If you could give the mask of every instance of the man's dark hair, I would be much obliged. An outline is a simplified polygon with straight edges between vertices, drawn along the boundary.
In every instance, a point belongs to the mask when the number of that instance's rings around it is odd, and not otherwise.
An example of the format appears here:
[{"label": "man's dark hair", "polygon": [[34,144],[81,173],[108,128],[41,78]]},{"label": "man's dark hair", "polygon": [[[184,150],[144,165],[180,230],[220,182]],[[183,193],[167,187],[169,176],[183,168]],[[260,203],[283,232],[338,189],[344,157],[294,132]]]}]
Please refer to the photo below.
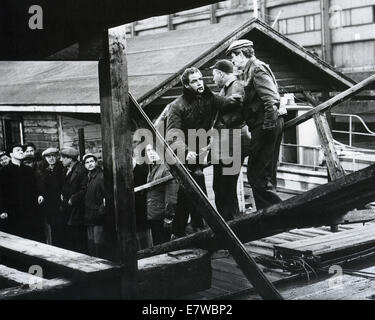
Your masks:
[{"label": "man's dark hair", "polygon": [[30,142],[27,143],[22,146],[23,147],[23,151],[26,151],[28,147],[32,147],[36,152],[36,147],[34,143]]},{"label": "man's dark hair", "polygon": [[190,67],[185,70],[181,76],[181,81],[182,85],[189,85],[189,77],[190,75],[198,72],[199,73],[201,73],[200,70],[194,67]]},{"label": "man's dark hair", "polygon": [[4,156],[10,157],[9,153],[5,151],[1,151],[0,154],[0,158]]},{"label": "man's dark hair", "polygon": [[253,48],[252,46],[248,46],[246,47],[240,48],[236,50],[233,51],[233,52],[236,56],[241,52],[243,53],[246,58],[249,58],[253,57],[255,53]]},{"label": "man's dark hair", "polygon": [[19,147],[23,149],[23,145],[19,143],[15,143],[17,144],[13,144],[10,148],[9,147],[8,154],[13,153],[14,148]]}]

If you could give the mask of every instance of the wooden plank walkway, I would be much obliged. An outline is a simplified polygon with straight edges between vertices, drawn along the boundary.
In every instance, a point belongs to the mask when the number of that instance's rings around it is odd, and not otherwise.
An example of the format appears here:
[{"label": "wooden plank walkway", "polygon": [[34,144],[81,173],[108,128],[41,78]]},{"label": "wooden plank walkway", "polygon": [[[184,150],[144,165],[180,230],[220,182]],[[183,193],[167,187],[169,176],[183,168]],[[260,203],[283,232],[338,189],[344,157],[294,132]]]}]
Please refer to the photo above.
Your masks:
[{"label": "wooden plank walkway", "polygon": [[[325,274],[320,275],[319,278],[308,281],[306,279],[287,283],[277,287],[284,299],[291,300],[375,300],[375,259],[374,257],[364,262],[358,262],[350,267],[348,266],[342,270],[342,274],[329,275]],[[259,300],[261,297],[253,293],[246,293],[237,297],[240,300]]]},{"label": "wooden plank walkway", "polygon": [[370,223],[365,226],[359,227],[354,229],[313,238],[306,239],[299,241],[279,244],[275,246],[275,256],[278,257],[288,258],[293,257],[304,257],[309,259],[319,266],[329,263],[334,259],[339,259],[348,255],[359,253],[364,250],[372,250],[375,246],[375,224]]},{"label": "wooden plank walkway", "polygon": [[[210,289],[178,298],[181,299],[206,300],[228,298],[232,298],[243,295],[251,291],[252,287],[240,270],[233,259],[230,255],[219,257],[215,254],[211,258],[212,274],[212,285]],[[279,234],[251,242],[245,245],[248,251],[254,258],[263,257],[273,258],[275,245],[302,241],[320,236],[324,236],[332,234],[329,226],[325,227],[300,229],[295,229]],[[259,263],[258,264],[268,278],[274,283],[278,285],[285,282],[288,282],[299,277],[299,274],[294,274],[288,271],[279,269],[271,269]],[[362,224],[354,224],[352,225],[339,225],[339,232],[346,230],[350,230],[362,226]]]}]

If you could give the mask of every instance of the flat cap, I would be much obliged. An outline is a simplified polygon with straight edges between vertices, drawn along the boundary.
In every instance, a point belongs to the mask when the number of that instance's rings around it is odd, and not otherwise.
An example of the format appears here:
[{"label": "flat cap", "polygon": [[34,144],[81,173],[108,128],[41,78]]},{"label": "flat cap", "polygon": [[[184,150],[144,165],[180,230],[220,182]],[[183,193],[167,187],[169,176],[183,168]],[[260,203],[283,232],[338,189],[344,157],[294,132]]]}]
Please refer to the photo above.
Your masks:
[{"label": "flat cap", "polygon": [[231,62],[227,60],[223,59],[224,60],[219,60],[210,68],[212,69],[216,69],[222,71],[226,73],[233,73],[233,66],[232,62]]},{"label": "flat cap", "polygon": [[92,153],[88,153],[84,155],[82,159],[82,160],[84,163],[86,159],[90,157],[92,157],[96,160],[94,161],[97,161],[97,157]]},{"label": "flat cap", "polygon": [[70,147],[64,147],[60,152],[61,155],[64,156],[75,159],[78,158],[79,152],[79,151],[74,148]]},{"label": "flat cap", "polygon": [[239,39],[241,40],[237,40],[233,42],[232,42],[226,51],[226,54],[230,54],[233,51],[244,47],[253,46],[253,42],[249,40],[245,39]]},{"label": "flat cap", "polygon": [[9,157],[9,154],[5,151],[0,151],[0,157],[4,156],[4,155]]},{"label": "flat cap", "polygon": [[49,147],[51,148],[48,148],[42,152],[42,156],[44,157],[48,155],[54,154],[58,154],[59,152],[60,151],[56,148],[55,148]]}]

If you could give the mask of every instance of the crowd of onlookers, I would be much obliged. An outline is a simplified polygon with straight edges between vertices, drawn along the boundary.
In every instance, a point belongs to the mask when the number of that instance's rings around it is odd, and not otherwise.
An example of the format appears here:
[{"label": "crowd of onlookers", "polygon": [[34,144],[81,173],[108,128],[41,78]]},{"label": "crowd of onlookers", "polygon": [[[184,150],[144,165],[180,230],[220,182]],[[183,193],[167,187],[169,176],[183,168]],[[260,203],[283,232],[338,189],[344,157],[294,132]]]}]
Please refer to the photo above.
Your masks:
[{"label": "crowd of onlookers", "polygon": [[[0,231],[63,248],[105,258],[111,258],[114,254],[114,245],[113,241],[116,237],[113,221],[106,211],[103,171],[96,155],[88,152],[79,160],[79,151],[72,147],[65,147],[60,150],[56,148],[48,148],[39,153],[34,144],[29,143],[24,145],[16,144],[11,147],[8,152],[0,152]],[[139,249],[149,247],[169,240],[171,236],[170,226],[174,213],[178,185],[173,181],[149,189],[145,189],[135,193],[137,241]],[[133,158],[134,186],[136,187],[161,178],[169,174],[165,166],[152,160],[143,163],[135,152]],[[147,153],[155,157],[156,153],[150,147]],[[135,146],[140,142],[135,140]]]}]

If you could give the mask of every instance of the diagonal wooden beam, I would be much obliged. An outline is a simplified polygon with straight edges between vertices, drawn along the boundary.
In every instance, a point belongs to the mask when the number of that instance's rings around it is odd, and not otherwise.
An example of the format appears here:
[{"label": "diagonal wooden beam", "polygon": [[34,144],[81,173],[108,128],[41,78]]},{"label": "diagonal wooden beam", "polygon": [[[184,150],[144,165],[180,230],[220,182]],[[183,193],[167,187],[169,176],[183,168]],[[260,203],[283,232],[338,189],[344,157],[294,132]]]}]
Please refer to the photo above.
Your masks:
[{"label": "diagonal wooden beam", "polygon": [[[146,121],[149,128],[155,134],[157,143],[161,144],[164,148],[165,154],[165,163],[168,167],[171,173],[184,189],[190,201],[198,208],[199,208],[208,224],[215,234],[222,238],[226,246],[241,269],[246,277],[263,299],[278,300],[283,299],[274,286],[263,273],[254,260],[246,250],[244,246],[225,221],[211,204],[206,196],[181,162],[157,130],[154,125],[134,98],[132,98],[135,107]],[[159,155],[162,159],[164,155]]]},{"label": "diagonal wooden beam", "polygon": [[[241,217],[228,223],[231,228],[243,243],[249,242],[293,229],[320,226],[342,221],[348,211],[375,200],[375,164],[371,166],[344,176],[327,184],[319,186],[304,193],[258,211]],[[225,248],[225,244],[220,237],[216,235],[210,230],[205,230],[147,249],[138,252],[138,257],[140,258],[186,248],[206,248],[213,250],[220,248]]]},{"label": "diagonal wooden beam", "polygon": [[348,89],[342,92],[334,97],[310,110],[302,115],[291,120],[285,123],[284,130],[289,128],[300,124],[310,119],[315,114],[320,112],[324,112],[340,103],[349,99],[367,87],[375,82],[375,75],[372,75],[359,83]]}]

